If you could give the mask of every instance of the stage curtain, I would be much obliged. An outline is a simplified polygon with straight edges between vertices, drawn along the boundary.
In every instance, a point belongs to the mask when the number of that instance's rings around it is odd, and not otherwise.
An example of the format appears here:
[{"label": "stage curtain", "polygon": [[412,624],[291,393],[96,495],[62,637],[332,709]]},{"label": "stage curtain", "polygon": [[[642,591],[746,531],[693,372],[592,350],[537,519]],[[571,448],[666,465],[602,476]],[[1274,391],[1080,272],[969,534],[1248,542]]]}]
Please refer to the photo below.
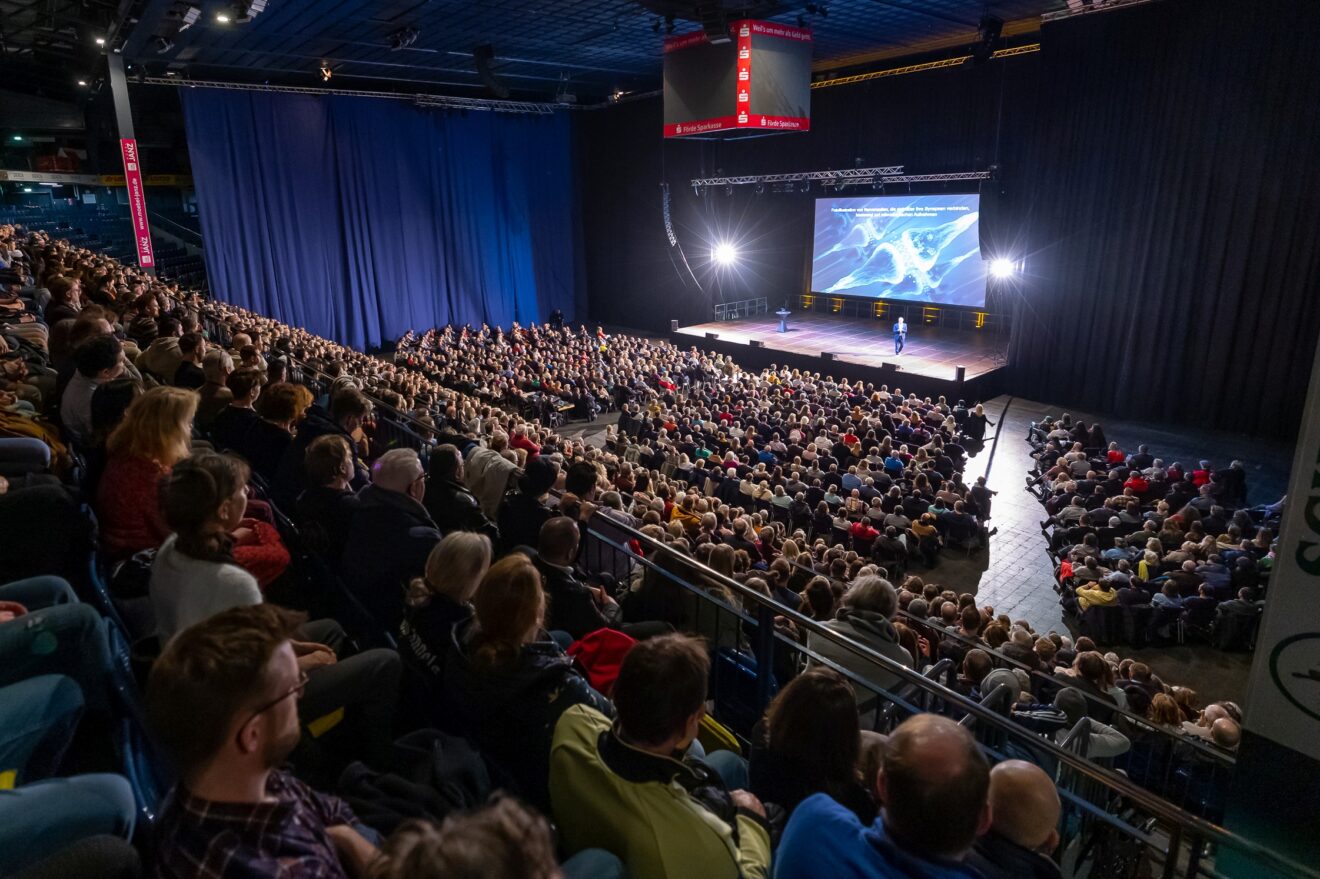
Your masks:
[{"label": "stage curtain", "polygon": [[1320,323],[1320,102],[1320,71],[1310,54],[1320,37],[1320,18],[1310,6],[1263,0],[1249,10],[1231,0],[1173,1],[1044,25],[1037,116],[1030,127],[1022,167],[1016,170],[1018,219],[1029,244],[1027,277],[1015,309],[1011,362],[1015,389],[1028,397],[1133,416],[1290,437],[1296,430]]},{"label": "stage curtain", "polygon": [[429,110],[394,101],[342,96],[309,96],[187,88],[182,96],[211,287],[216,296],[357,348],[377,346],[410,330],[448,323],[501,323],[542,321],[554,307],[575,318],[582,289],[572,129],[566,115],[540,116]]}]

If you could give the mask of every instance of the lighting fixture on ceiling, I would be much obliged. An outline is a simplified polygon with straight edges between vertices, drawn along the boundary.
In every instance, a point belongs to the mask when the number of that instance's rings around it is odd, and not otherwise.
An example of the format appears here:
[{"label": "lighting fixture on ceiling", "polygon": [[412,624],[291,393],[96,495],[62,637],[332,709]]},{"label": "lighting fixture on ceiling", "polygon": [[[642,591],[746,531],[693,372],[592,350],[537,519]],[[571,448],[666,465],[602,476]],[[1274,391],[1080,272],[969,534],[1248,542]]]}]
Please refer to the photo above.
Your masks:
[{"label": "lighting fixture on ceiling", "polygon": [[329,82],[333,75],[333,70],[328,62],[323,61],[320,66],[319,70],[322,81]]},{"label": "lighting fixture on ceiling", "polygon": [[104,46],[106,43],[106,39],[101,36],[97,36],[94,41],[97,46]]},{"label": "lighting fixture on ceiling", "polygon": [[171,51],[174,47],[174,42],[170,39],[164,36],[157,35],[152,39],[152,44],[157,54],[164,54]]},{"label": "lighting fixture on ceiling", "polygon": [[232,18],[228,11],[222,10],[217,12],[215,18],[218,23],[227,24],[231,22]]},{"label": "lighting fixture on ceiling", "polygon": [[77,85],[80,87],[87,87],[88,83],[86,80],[81,79],[77,80]]},{"label": "lighting fixture on ceiling", "polygon": [[20,143],[23,139],[23,135],[19,134],[12,135],[12,140]]},{"label": "lighting fixture on ceiling", "polygon": [[176,6],[170,14],[179,17],[179,32],[185,31],[192,26],[200,19],[202,11],[200,7],[192,4],[188,4],[181,7]]}]

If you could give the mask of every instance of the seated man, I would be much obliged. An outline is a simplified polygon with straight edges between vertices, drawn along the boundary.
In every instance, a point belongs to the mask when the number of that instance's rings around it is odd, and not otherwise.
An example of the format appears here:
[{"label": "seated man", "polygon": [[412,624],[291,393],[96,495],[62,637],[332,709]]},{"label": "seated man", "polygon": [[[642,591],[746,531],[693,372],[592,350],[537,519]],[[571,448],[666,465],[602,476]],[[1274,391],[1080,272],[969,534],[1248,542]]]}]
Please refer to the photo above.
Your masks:
[{"label": "seated man", "polygon": [[559,516],[547,520],[540,528],[537,565],[543,577],[543,587],[548,599],[545,625],[548,630],[567,632],[575,641],[600,628],[620,628],[622,614],[618,602],[602,587],[589,585],[579,580],[572,566],[578,550],[579,530],[577,520],[566,516]]},{"label": "seated man", "polygon": [[227,610],[178,634],[153,666],[146,694],[149,722],[179,771],[180,782],[166,800],[155,835],[158,877],[299,875],[333,877],[361,876],[379,851],[358,829],[352,809],[339,799],[317,793],[293,777],[277,769],[301,739],[297,703],[308,680],[300,670],[291,639],[300,621],[299,616],[265,604]]},{"label": "seated man", "polygon": [[710,879],[755,879],[769,875],[770,837],[761,802],[744,789],[728,790],[746,779],[746,765],[733,753],[719,750],[704,762],[691,750],[704,714],[710,659],[699,640],[672,634],[639,643],[625,657],[613,693],[619,719],[614,725],[600,713],[581,705],[569,708],[557,723],[551,753],[550,790],[554,813],[568,853],[598,846],[622,858],[632,879],[684,879],[698,876]]},{"label": "seated man", "polygon": [[1058,826],[1061,809],[1061,802],[1054,782],[1039,766],[1020,760],[1007,760],[996,765],[990,772],[990,801],[993,821],[989,832],[978,840],[969,861],[991,879],[1059,879],[1061,870],[1049,857],[1059,842]]},{"label": "seated man", "polygon": [[402,619],[404,590],[411,579],[423,575],[427,556],[442,537],[422,503],[426,488],[425,474],[417,453],[410,449],[393,449],[380,457],[373,465],[372,483],[361,491],[344,547],[342,575],[345,585],[354,592],[385,629],[393,631]]},{"label": "seated man", "polygon": [[304,465],[310,486],[299,496],[295,510],[295,518],[308,547],[328,560],[337,561],[347,541],[353,515],[358,505],[358,498],[348,487],[355,471],[352,451],[347,440],[335,433],[316,438],[308,448]]},{"label": "seated man", "polygon": [[979,878],[982,874],[964,863],[976,840],[990,828],[989,766],[971,734],[951,719],[922,713],[903,722],[888,739],[876,786],[882,814],[870,827],[863,825],[854,812],[824,794],[814,794],[799,805],[786,826],[777,854],[775,879],[836,879],[840,877],[934,877],[938,879]]},{"label": "seated man", "polygon": [[88,442],[92,435],[91,414],[91,399],[96,387],[120,376],[124,372],[123,349],[118,339],[110,335],[98,335],[82,343],[74,352],[76,373],[64,389],[60,407],[60,417],[65,430],[73,441],[80,444]]}]

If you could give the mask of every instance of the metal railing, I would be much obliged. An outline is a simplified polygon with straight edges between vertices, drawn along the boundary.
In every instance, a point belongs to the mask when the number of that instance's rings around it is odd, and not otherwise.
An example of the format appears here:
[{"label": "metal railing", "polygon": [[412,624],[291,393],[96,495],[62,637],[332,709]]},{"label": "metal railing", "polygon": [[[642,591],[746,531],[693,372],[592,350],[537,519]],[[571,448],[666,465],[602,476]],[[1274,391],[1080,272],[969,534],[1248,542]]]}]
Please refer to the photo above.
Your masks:
[{"label": "metal railing", "polygon": [[[682,630],[707,637],[715,657],[711,694],[717,717],[746,737],[782,681],[810,663],[834,666],[857,687],[859,704],[875,703],[863,718],[871,729],[885,733],[911,714],[931,710],[954,717],[970,729],[992,762],[1012,758],[1027,759],[1047,769],[1055,778],[1063,804],[1058,855],[1067,875],[1086,875],[1109,845],[1137,845],[1152,876],[1219,877],[1214,865],[1217,854],[1234,849],[1252,860],[1261,875],[1320,879],[1319,873],[1184,809],[1100,762],[1085,758],[1088,736],[1074,731],[1059,742],[1030,732],[1003,713],[1012,695],[1002,687],[976,702],[938,681],[950,668],[933,666],[934,677],[905,666],[643,534],[598,511],[589,522],[581,562],[587,570],[622,576],[620,594],[627,614],[629,602],[640,601]],[[860,674],[824,657],[816,647],[825,643],[851,657],[874,674]],[[895,682],[885,687],[874,682],[881,676]],[[668,595],[668,602],[656,601],[656,595]]]},{"label": "metal railing", "polygon": [[716,321],[731,320],[768,313],[768,300],[764,297],[723,303],[714,304],[714,315]]}]

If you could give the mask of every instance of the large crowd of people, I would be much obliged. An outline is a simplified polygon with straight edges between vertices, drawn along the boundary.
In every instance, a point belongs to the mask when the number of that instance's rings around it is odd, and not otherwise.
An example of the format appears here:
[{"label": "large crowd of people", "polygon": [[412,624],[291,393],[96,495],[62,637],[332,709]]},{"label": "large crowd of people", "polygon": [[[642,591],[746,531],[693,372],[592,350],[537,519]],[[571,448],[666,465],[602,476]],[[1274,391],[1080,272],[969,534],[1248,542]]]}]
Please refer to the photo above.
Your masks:
[{"label": "large crowd of people", "polygon": [[[136,839],[156,876],[726,876],[1053,875],[1061,805],[1050,774],[1021,760],[994,765],[949,710],[914,715],[879,735],[864,727],[876,690],[899,686],[898,665],[918,671],[949,658],[953,691],[977,701],[1007,683],[1006,714],[1054,742],[1085,725],[1095,759],[1121,758],[1173,726],[1223,749],[1235,747],[1240,710],[1164,684],[1146,666],[1101,653],[1092,640],[1036,632],[933,582],[944,551],[978,551],[992,527],[993,491],[962,476],[989,423],[982,408],[780,367],[749,373],[729,358],[652,339],[563,326],[449,327],[404,336],[390,358],[353,351],[270,318],[206,299],[42,233],[0,228],[0,533],[12,538],[0,551],[0,753],[13,790],[0,791],[0,873],[136,876]],[[735,613],[702,613],[710,601],[751,613],[753,592],[781,607],[774,626],[799,652],[780,651],[775,700],[753,720],[744,757],[710,688],[721,661],[749,654],[753,625]],[[144,809],[105,746],[140,714],[146,735],[130,744],[160,756],[170,792]],[[564,437],[556,426],[565,413],[591,419],[604,409],[620,412],[600,448]],[[799,614],[877,651],[889,664],[863,660],[826,634],[798,630]],[[146,683],[139,701],[112,637],[121,624]],[[593,553],[612,527],[621,551]],[[151,817],[152,833],[133,835],[135,819]]]}]

